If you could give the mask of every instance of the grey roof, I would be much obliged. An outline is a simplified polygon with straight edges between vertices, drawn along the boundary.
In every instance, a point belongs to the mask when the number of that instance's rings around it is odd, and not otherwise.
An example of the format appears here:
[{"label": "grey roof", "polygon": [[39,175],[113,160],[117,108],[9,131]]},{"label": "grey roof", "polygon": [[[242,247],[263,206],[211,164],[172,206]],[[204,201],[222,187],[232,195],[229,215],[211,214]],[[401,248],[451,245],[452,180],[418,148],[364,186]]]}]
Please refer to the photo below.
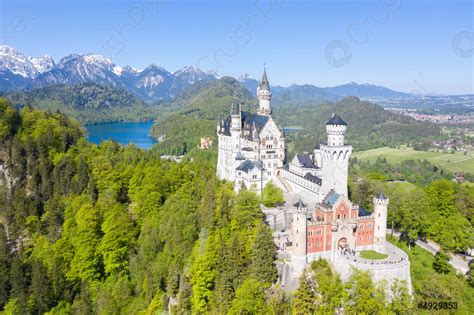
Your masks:
[{"label": "grey roof", "polygon": [[380,193],[376,194],[376,198],[379,199],[385,200],[388,199],[382,192],[378,192]]},{"label": "grey roof", "polygon": [[337,201],[339,199],[340,195],[333,190],[331,190],[328,194],[323,201],[323,203],[329,205],[329,206],[333,206]]},{"label": "grey roof", "polygon": [[300,198],[294,205],[293,203],[293,206],[299,209],[305,208],[306,206],[302,201]]},{"label": "grey roof", "polygon": [[[241,117],[241,128],[250,132],[245,136],[251,140],[252,140],[254,136],[258,136],[258,132],[262,129],[269,120],[269,116],[255,114],[248,112],[242,112]],[[223,123],[223,129],[222,133],[227,136],[231,135],[230,131],[231,127],[231,115],[229,115]],[[254,128],[256,129],[254,134]]]},{"label": "grey roof", "polygon": [[312,182],[317,184],[317,185],[321,186],[322,182],[322,179],[319,177],[312,174],[308,172],[304,176],[304,178]]},{"label": "grey roof", "polygon": [[262,169],[262,163],[259,161],[258,161],[247,160],[243,162],[235,169],[241,171],[248,173],[251,170],[255,168]]},{"label": "grey roof", "polygon": [[270,90],[269,82],[267,78],[266,69],[264,69],[264,71],[262,79],[260,83],[260,89],[263,90]]},{"label": "grey roof", "polygon": [[301,153],[296,155],[299,162],[303,167],[308,168],[317,168],[309,155],[310,154],[305,153]]},{"label": "grey roof", "polygon": [[315,145],[314,149],[319,150],[320,148],[320,144],[319,143]]},{"label": "grey roof", "polygon": [[326,125],[347,125],[346,123],[339,115],[335,114],[329,121],[327,121]]},{"label": "grey roof", "polygon": [[371,212],[364,208],[360,207],[359,207],[358,211],[358,215],[359,217],[362,216],[366,216],[371,215]]}]

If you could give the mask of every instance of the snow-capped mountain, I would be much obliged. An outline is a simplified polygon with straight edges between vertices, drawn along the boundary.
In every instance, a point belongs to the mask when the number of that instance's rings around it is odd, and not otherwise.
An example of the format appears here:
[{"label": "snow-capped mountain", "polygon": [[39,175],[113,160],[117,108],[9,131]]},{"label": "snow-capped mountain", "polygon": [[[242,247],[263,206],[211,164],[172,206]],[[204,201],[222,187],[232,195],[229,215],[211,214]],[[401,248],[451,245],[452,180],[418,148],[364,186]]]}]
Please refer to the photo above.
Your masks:
[{"label": "snow-capped mountain", "polygon": [[124,87],[124,86],[120,78],[121,68],[112,63],[111,60],[100,55],[92,54],[80,55],[74,54],[63,58],[58,62],[57,66],[52,69],[37,76],[33,81],[31,85],[35,88],[43,87],[56,84],[72,84],[90,82],[120,87]]},{"label": "snow-capped mountain", "polygon": [[184,80],[191,84],[193,84],[199,81],[204,80],[214,80],[218,78],[215,74],[209,72],[205,72],[193,66],[186,66],[181,69],[177,71],[173,72],[173,74],[176,78]]},{"label": "snow-capped mountain", "polygon": [[[192,66],[187,66],[172,73],[167,70],[156,65],[151,65],[141,71],[128,65],[123,67],[117,65],[107,58],[98,54],[72,54],[63,58],[57,63],[48,55],[41,57],[29,57],[8,46],[0,46],[0,93],[10,92],[24,89],[29,90],[59,84],[67,85],[90,82],[122,88],[132,93],[146,101],[154,101],[169,100],[176,96],[189,86],[203,80],[214,80],[219,78],[216,73],[206,72]],[[362,98],[385,97],[406,97],[408,94],[391,90],[384,87],[367,84],[358,84],[353,82],[348,84],[323,88],[312,85],[293,85],[288,87],[272,86],[272,91],[275,102],[297,102],[301,100],[307,102],[317,99],[336,100],[349,95],[357,96]],[[255,96],[259,81],[246,74],[239,77],[238,81]]]},{"label": "snow-capped mountain", "polygon": [[128,66],[121,67],[113,63],[110,59],[98,54],[87,54],[83,55],[73,54],[64,57],[56,64],[50,56],[45,56],[37,58],[25,56],[9,46],[0,46],[0,92],[8,92],[23,89],[34,89],[59,84],[71,85],[71,84],[91,82],[123,88],[148,101],[168,100],[177,95],[185,88],[191,84],[204,79],[215,79],[215,76],[193,67],[186,67],[172,73],[161,67],[153,65],[141,70]]},{"label": "snow-capped mountain", "polygon": [[11,47],[4,45],[0,45],[0,69],[4,71],[7,70],[11,71],[14,75],[18,75],[27,78],[33,78],[40,74],[50,70],[54,67],[54,61],[50,56],[46,55],[37,58],[33,57],[30,57],[18,52]]}]

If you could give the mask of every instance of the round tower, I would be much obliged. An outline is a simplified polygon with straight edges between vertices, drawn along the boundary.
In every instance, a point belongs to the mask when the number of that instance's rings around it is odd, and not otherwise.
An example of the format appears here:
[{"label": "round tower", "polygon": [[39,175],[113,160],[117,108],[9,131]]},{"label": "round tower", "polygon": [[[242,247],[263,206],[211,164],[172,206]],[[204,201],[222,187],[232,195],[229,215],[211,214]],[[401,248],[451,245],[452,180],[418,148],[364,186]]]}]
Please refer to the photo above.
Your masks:
[{"label": "round tower", "polygon": [[347,124],[346,123],[339,115],[334,115],[333,113],[333,117],[326,123],[327,141],[327,145],[332,147],[337,146],[344,146],[344,136],[347,128]]},{"label": "round tower", "polygon": [[386,240],[387,218],[387,208],[389,203],[389,199],[382,193],[380,192],[373,198],[374,206],[374,213],[375,220],[374,233],[374,245],[384,245]]},{"label": "round tower", "polygon": [[350,156],[352,152],[352,146],[344,144],[344,138],[347,127],[346,122],[338,115],[333,115],[331,119],[326,123],[327,141],[327,145],[320,145],[320,150],[322,154],[322,181],[321,192],[324,197],[331,189],[340,194],[347,196],[347,190],[348,168]]},{"label": "round tower", "polygon": [[300,200],[292,206],[294,207],[293,211],[292,232],[292,263],[294,270],[295,275],[298,276],[301,274],[306,266],[307,242],[307,216],[306,218],[307,209],[306,205]]},{"label": "round tower", "polygon": [[258,87],[257,88],[257,95],[259,102],[259,107],[257,113],[261,115],[270,115],[272,111],[271,108],[271,94],[269,82],[267,78],[266,69],[264,69],[264,72],[262,78]]}]

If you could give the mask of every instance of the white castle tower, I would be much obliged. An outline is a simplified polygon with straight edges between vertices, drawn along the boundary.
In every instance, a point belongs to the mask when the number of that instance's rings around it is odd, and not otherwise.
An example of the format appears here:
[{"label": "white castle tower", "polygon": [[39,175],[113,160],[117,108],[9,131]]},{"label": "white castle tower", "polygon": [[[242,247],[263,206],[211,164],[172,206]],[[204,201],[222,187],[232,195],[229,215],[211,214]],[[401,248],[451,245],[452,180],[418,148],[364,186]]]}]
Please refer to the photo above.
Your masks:
[{"label": "white castle tower", "polygon": [[[375,224],[374,231],[374,247],[378,247],[385,244],[386,240],[387,218],[387,208],[389,203],[389,199],[382,193],[378,193],[373,199],[374,205],[374,215],[375,219],[374,226]],[[378,250],[382,250],[381,248]]]},{"label": "white castle tower", "polygon": [[299,276],[303,271],[306,266],[306,262],[307,238],[306,234],[307,228],[307,208],[305,204],[300,200],[294,205],[293,213],[292,230],[292,262],[294,269],[294,275]]},{"label": "white castle tower", "polygon": [[268,79],[267,78],[266,69],[264,69],[263,77],[262,78],[258,87],[257,88],[257,95],[259,102],[259,107],[257,111],[258,115],[270,115],[272,111],[271,108],[270,101],[271,103],[271,93]]},{"label": "white castle tower", "polygon": [[331,189],[339,194],[347,196],[348,166],[349,159],[352,152],[352,145],[344,145],[344,138],[347,126],[346,122],[338,115],[334,115],[326,124],[327,140],[327,145],[320,145],[320,150],[322,154],[322,181],[321,192],[324,197]]}]

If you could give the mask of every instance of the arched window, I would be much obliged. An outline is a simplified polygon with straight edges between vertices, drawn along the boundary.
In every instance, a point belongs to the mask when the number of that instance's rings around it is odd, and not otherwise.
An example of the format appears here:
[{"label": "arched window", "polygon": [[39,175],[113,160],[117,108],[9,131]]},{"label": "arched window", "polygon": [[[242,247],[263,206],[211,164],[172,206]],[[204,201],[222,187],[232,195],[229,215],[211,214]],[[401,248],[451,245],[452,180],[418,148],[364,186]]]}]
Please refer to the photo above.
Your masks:
[{"label": "arched window", "polygon": [[367,225],[367,229],[371,229],[372,225],[370,223]]},{"label": "arched window", "polygon": [[317,233],[317,235],[321,235],[321,230],[318,230]]},{"label": "arched window", "polygon": [[321,243],[320,245],[320,242],[317,242],[317,247],[320,247]]},{"label": "arched window", "polygon": [[363,230],[364,229],[364,225],[362,224],[360,224],[359,227],[360,230]]}]

